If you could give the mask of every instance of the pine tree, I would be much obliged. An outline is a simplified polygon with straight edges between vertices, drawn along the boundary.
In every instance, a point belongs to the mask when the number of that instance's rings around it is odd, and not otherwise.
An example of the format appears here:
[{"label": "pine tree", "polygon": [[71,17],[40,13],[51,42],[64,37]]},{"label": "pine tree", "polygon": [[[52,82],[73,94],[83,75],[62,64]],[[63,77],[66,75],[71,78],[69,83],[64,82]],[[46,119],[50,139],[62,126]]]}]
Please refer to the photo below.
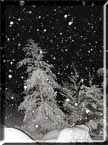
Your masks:
[{"label": "pine tree", "polygon": [[25,58],[19,62],[18,67],[20,67],[24,65],[26,66],[28,75],[28,79],[24,81],[24,86],[26,86],[25,91],[25,96],[24,101],[20,104],[19,109],[20,110],[24,110],[25,116],[24,115],[23,125],[23,129],[29,132],[35,139],[39,137],[41,137],[41,135],[53,129],[60,128],[61,128],[65,125],[65,121],[64,120],[65,116],[63,112],[59,108],[57,104],[56,103],[57,91],[56,93],[55,89],[60,88],[59,84],[57,83],[56,76],[52,71],[53,66],[43,61],[44,53],[42,49],[41,49],[37,43],[36,43],[31,39],[29,40],[28,40],[23,50],[24,50],[25,54],[26,54],[26,58]]},{"label": "pine tree", "polygon": [[[79,74],[73,64],[73,71],[74,69],[72,76],[69,76],[69,81],[63,82],[64,90],[65,95],[66,93],[66,98],[64,102],[64,107],[67,112],[67,118],[68,124],[69,126],[73,126],[76,124],[84,124],[89,121],[92,120],[95,122],[91,124],[90,124],[92,131],[91,133],[93,136],[93,130],[97,130],[96,131],[94,134],[96,136],[97,134],[101,136],[103,135],[103,109],[104,111],[103,102],[103,93],[102,88],[101,88],[93,83],[93,78],[89,73],[89,81],[88,79],[89,84],[88,86],[84,84],[84,80],[82,79],[81,78]],[[98,125],[98,129],[97,127]]]}]

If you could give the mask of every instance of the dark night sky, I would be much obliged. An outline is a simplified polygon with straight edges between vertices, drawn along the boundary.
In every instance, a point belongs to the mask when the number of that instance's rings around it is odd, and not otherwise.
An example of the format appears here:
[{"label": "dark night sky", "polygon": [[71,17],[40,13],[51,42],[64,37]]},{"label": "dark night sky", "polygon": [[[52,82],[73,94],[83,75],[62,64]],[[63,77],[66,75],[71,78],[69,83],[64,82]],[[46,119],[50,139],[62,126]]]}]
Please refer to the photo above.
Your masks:
[{"label": "dark night sky", "polygon": [[25,78],[24,69],[17,69],[17,62],[24,58],[24,54],[22,49],[27,39],[31,38],[35,40],[41,47],[41,48],[46,50],[48,54],[45,54],[45,60],[49,63],[54,65],[54,70],[59,80],[61,80],[68,75],[72,74],[72,62],[74,62],[75,66],[81,74],[81,78],[83,78],[85,82],[88,77],[89,72],[96,74],[96,70],[100,67],[102,67],[103,61],[103,10],[102,6],[97,6],[92,3],[90,6],[83,6],[61,5],[63,6],[57,5],[45,5],[47,6],[41,5],[26,5],[22,6],[9,4],[5,6],[4,16],[5,18],[5,40],[4,44],[5,48],[5,53],[3,61],[5,65],[6,73],[6,88],[10,88],[15,91],[21,91],[23,87],[23,82]]}]

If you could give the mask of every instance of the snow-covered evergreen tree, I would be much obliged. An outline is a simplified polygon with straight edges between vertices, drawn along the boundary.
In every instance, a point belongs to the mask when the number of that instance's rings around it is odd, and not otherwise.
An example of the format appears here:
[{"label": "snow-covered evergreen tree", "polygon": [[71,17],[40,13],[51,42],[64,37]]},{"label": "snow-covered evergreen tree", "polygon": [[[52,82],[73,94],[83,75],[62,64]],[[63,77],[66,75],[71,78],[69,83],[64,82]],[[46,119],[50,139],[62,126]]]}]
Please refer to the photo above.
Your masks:
[{"label": "snow-covered evergreen tree", "polygon": [[[98,127],[98,131],[99,131],[98,135],[103,135],[103,96],[102,88],[100,88],[92,83],[93,78],[90,76],[88,80],[89,84],[90,85],[85,85],[84,81],[79,74],[76,69],[74,65],[73,66],[73,73],[70,77],[69,75],[69,80],[63,83],[63,87],[62,87],[57,83],[57,79],[55,74],[52,72],[53,66],[46,63],[43,59],[45,51],[42,50],[37,43],[36,43],[35,43],[32,39],[28,40],[24,48],[24,53],[25,51],[26,56],[24,59],[19,62],[19,67],[26,66],[27,70],[28,77],[25,81],[24,85],[25,91],[25,97],[23,101],[19,106],[19,110],[24,110],[25,116],[24,115],[23,125],[23,129],[30,133],[35,139],[39,138],[42,135],[52,130],[61,128],[66,127],[71,127],[77,124],[84,124],[89,121],[91,124],[90,123],[91,128],[97,129],[97,125]],[[63,110],[60,109],[59,106],[56,101],[57,99],[57,94],[56,89],[59,89],[61,94],[66,98],[64,102],[63,103]],[[61,100],[62,102],[62,97]]]},{"label": "snow-covered evergreen tree", "polygon": [[94,123],[90,124],[92,130],[91,134],[93,134],[93,130],[97,130],[94,134],[95,137],[96,135],[97,134],[103,136],[103,113],[104,109],[103,102],[103,93],[102,88],[101,88],[97,85],[93,84],[93,76],[92,78],[90,74],[88,80],[89,84],[85,86],[84,79],[81,78],[73,64],[73,71],[74,69],[72,76],[69,76],[69,81],[64,82],[64,92],[66,92],[66,98],[64,103],[64,107],[67,112],[67,119],[69,126],[73,126],[75,124],[84,124],[89,121],[92,120],[93,122]]},{"label": "snow-covered evergreen tree", "polygon": [[[43,61],[44,53],[37,43],[36,43],[31,39],[29,40],[28,40],[24,48],[24,51],[26,55],[26,58],[25,58],[19,62],[19,67],[26,65],[27,69],[28,77],[27,81],[26,79],[24,84],[25,92],[25,96],[24,101],[20,104],[19,109],[24,111],[25,114],[23,124],[23,129],[27,131],[34,136],[35,140],[38,137],[40,137],[40,134],[45,133],[50,130],[58,128],[62,128],[65,124],[64,117],[65,119],[65,116],[56,103],[57,92],[54,90],[60,87],[56,80],[56,76],[52,71],[53,66]],[[35,133],[35,137],[34,135]]]}]

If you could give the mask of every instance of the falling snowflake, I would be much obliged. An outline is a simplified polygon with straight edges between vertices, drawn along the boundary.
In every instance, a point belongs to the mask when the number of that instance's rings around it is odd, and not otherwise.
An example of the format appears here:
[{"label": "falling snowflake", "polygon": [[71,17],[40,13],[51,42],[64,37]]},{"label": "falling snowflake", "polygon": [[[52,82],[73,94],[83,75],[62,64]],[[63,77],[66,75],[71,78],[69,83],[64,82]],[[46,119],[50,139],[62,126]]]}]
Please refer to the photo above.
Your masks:
[{"label": "falling snowflake", "polygon": [[78,103],[75,103],[75,106],[78,106]]},{"label": "falling snowflake", "polygon": [[69,26],[73,24],[73,22],[71,21],[69,22],[68,23]]},{"label": "falling snowflake", "polygon": [[10,25],[13,25],[15,23],[12,21],[10,21]]},{"label": "falling snowflake", "polygon": [[36,128],[38,128],[40,126],[36,124],[35,127]]},{"label": "falling snowflake", "polygon": [[48,30],[44,29],[43,31],[46,32]]},{"label": "falling snowflake", "polygon": [[10,75],[9,73],[8,78],[11,79],[12,77],[11,73]]},{"label": "falling snowflake", "polygon": [[14,98],[12,95],[11,99],[13,100]]},{"label": "falling snowflake", "polygon": [[9,68],[9,72],[12,72],[11,68],[10,70]]},{"label": "falling snowflake", "polygon": [[41,49],[40,52],[41,55],[43,53]]},{"label": "falling snowflake", "polygon": [[84,79],[82,77],[81,82],[84,82]]},{"label": "falling snowflake", "polygon": [[67,97],[66,102],[69,102],[71,100],[68,98]]},{"label": "falling snowflake", "polygon": [[21,43],[18,43],[18,47],[22,46],[21,45]]},{"label": "falling snowflake", "polygon": [[23,6],[25,2],[23,1],[25,0],[20,0],[19,2],[21,6]]},{"label": "falling snowflake", "polygon": [[66,48],[65,51],[66,52],[69,50]]},{"label": "falling snowflake", "polygon": [[10,41],[10,38],[7,38],[7,41]]},{"label": "falling snowflake", "polygon": [[68,24],[70,27],[73,23],[73,17],[68,23]]},{"label": "falling snowflake", "polygon": [[38,16],[39,20],[41,17],[42,16]]},{"label": "falling snowflake", "polygon": [[24,87],[25,91],[27,88],[26,84]]},{"label": "falling snowflake", "polygon": [[13,63],[11,60],[10,64],[12,65]]},{"label": "falling snowflake", "polygon": [[21,21],[21,18],[18,18],[18,21]]},{"label": "falling snowflake", "polygon": [[28,11],[29,14],[33,14],[32,13],[31,9],[30,11]]},{"label": "falling snowflake", "polygon": [[56,60],[56,57],[53,57],[53,60]]},{"label": "falling snowflake", "polygon": [[67,18],[69,16],[66,14],[65,13],[64,18]]},{"label": "falling snowflake", "polygon": [[11,21],[10,20],[9,27],[12,27],[14,23],[15,22]]},{"label": "falling snowflake", "polygon": [[22,77],[21,75],[21,79],[24,79],[23,75]]},{"label": "falling snowflake", "polygon": [[90,110],[87,109],[86,112],[87,114],[90,113]]}]

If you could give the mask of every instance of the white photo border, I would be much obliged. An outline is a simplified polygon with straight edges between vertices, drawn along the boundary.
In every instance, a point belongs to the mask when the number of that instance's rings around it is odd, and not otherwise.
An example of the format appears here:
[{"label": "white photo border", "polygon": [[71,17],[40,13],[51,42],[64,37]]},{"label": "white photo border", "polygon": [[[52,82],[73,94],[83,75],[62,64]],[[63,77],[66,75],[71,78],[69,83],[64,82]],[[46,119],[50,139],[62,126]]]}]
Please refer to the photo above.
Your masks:
[{"label": "white photo border", "polygon": [[[104,49],[103,56],[104,60],[103,61],[104,75],[104,89],[103,96],[104,94],[103,104],[104,108],[103,112],[104,114],[103,118],[104,128],[103,126],[104,137],[103,135],[104,139],[102,140],[94,140],[93,143],[98,142],[96,143],[102,142],[106,142],[107,140],[107,106],[106,101],[107,103],[106,89],[106,46],[107,48],[106,43],[106,39],[107,41],[106,34],[107,34],[106,29],[106,25],[107,27],[106,22],[106,8],[108,4],[108,0],[103,6],[103,51]],[[4,139],[3,141],[5,141]],[[19,142],[18,144],[20,144]],[[82,142],[81,144],[83,144]]]},{"label": "white photo border", "polygon": [[106,101],[107,103],[106,92],[106,38],[107,40],[106,36],[106,32],[107,34],[106,29],[106,6],[108,5],[108,1],[104,4],[104,8],[103,15],[104,15],[103,18],[104,18],[103,23],[103,29],[104,33],[102,34],[104,34],[103,38],[104,48],[104,54],[103,52],[104,58],[104,65],[103,63],[104,69],[104,99],[103,103],[105,104],[103,104],[104,108],[104,119],[103,117],[104,121],[104,129],[103,127],[104,131],[104,141],[106,141],[107,137],[107,106]]}]

